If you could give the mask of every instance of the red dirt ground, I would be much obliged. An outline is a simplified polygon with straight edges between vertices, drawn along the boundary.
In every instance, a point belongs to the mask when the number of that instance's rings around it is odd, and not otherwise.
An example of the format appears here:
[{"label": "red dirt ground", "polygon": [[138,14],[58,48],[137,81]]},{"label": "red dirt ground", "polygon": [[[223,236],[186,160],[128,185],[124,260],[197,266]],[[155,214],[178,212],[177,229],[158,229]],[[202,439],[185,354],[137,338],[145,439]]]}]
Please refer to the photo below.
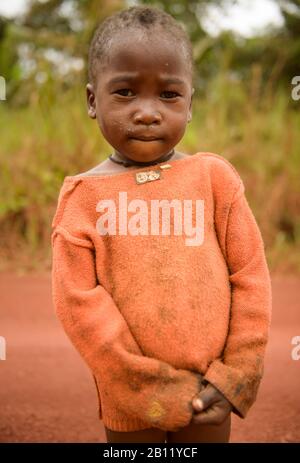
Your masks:
[{"label": "red dirt ground", "polygon": [[[6,338],[6,360],[0,360],[0,442],[106,442],[103,424],[98,418],[96,389],[90,371],[68,339],[54,313],[51,295],[51,274],[19,276],[14,274],[2,273],[0,277],[1,310],[0,327],[0,335]],[[273,298],[273,312],[271,332],[265,362],[265,374],[260,387],[257,400],[244,421],[233,414],[232,423],[231,442],[300,442],[300,360],[293,360],[291,356],[292,346],[291,341],[294,336],[300,336],[300,280],[298,276],[272,276]]]}]

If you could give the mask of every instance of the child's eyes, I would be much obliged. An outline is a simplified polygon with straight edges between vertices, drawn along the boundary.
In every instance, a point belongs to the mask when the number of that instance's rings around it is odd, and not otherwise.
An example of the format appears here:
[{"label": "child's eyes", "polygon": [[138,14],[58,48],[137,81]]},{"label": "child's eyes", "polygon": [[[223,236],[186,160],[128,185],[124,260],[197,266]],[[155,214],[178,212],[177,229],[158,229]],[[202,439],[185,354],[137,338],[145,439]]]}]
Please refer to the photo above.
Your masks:
[{"label": "child's eyes", "polygon": [[[122,89],[118,90],[114,93],[121,94],[121,92],[126,92],[124,93],[129,92],[132,90],[126,89]],[[132,96],[130,95],[126,95],[122,94],[122,96]]]},{"label": "child's eyes", "polygon": [[167,91],[166,91],[162,93],[167,94],[171,95],[169,94],[173,95],[169,98],[173,98],[179,96],[180,96],[177,92]]},{"label": "child's eyes", "polygon": [[[129,89],[121,89],[114,92],[116,93],[123,96],[131,96],[133,95],[128,95],[128,92],[133,92]],[[166,94],[170,95],[166,98],[168,99],[173,98],[177,98],[175,97],[180,96],[177,92],[169,91],[164,91],[166,92],[162,92],[162,94]]]}]

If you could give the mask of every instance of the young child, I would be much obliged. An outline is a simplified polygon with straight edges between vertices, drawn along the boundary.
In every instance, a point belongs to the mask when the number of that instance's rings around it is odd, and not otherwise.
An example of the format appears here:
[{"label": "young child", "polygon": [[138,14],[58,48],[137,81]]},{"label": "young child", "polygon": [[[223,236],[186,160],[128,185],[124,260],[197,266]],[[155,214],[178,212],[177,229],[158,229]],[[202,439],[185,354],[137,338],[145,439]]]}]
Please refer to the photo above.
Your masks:
[{"label": "young child", "polygon": [[55,310],[68,336],[91,370],[98,391],[99,417],[103,420],[108,442],[229,442],[231,412],[244,419],[256,398],[263,371],[264,357],[269,331],[271,312],[271,284],[261,234],[246,198],[243,182],[233,165],[219,154],[202,152],[189,155],[173,150],[183,136],[190,120],[193,91],[193,70],[192,47],[186,32],[170,15],[154,7],[135,6],[114,14],[105,20],[94,34],[89,53],[89,82],[87,86],[88,115],[97,121],[102,134],[115,151],[106,160],[87,172],[65,178],[59,194],[57,209],[53,221],[52,244],[53,256],[52,279]]}]

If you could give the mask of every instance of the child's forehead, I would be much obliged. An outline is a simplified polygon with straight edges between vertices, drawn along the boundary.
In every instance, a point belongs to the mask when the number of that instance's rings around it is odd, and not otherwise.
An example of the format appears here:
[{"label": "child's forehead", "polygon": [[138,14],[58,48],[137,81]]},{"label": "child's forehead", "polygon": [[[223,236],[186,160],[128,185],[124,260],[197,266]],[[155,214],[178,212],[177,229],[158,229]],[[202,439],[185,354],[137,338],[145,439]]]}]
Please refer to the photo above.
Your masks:
[{"label": "child's forehead", "polygon": [[143,66],[149,67],[152,72],[157,72],[157,68],[162,68],[166,71],[180,70],[183,74],[187,72],[186,61],[188,58],[183,46],[174,47],[174,42],[166,35],[155,36],[151,37],[149,35],[134,33],[136,34],[124,34],[116,38],[111,45],[108,55],[107,67],[111,70],[125,70],[129,68],[139,68]]}]

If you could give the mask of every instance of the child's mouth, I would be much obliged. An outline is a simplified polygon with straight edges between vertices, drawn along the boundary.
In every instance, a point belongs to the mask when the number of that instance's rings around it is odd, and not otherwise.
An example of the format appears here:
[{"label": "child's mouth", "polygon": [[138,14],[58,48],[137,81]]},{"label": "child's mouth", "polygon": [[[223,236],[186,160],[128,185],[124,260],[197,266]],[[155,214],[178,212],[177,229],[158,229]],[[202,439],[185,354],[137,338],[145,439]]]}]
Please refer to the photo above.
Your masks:
[{"label": "child's mouth", "polygon": [[156,141],[161,140],[161,138],[149,137],[138,137],[140,138],[135,137],[131,137],[131,139],[141,141],[145,141],[147,142],[152,141]]}]

